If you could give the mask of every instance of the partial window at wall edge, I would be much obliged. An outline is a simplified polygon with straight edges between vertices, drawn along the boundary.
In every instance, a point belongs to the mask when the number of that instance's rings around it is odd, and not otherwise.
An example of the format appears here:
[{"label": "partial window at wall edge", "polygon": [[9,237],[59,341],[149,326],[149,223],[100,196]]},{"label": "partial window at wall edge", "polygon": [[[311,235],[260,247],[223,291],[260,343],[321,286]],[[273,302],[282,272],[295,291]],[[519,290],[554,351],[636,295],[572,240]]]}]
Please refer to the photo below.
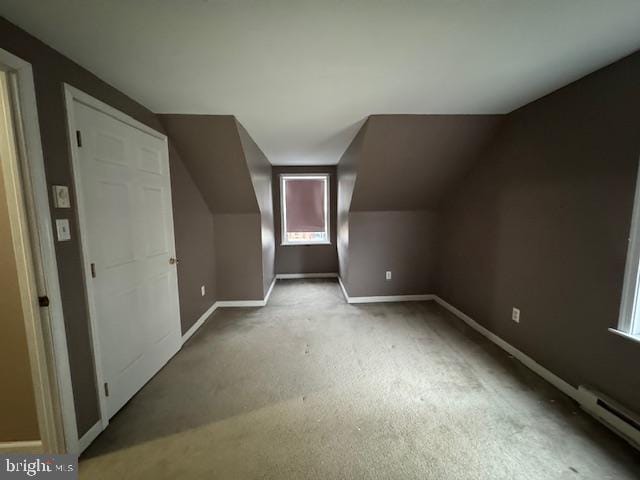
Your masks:
[{"label": "partial window at wall edge", "polygon": [[631,220],[630,235],[627,253],[624,282],[617,328],[611,330],[629,337],[640,342],[640,224],[640,168],[639,168],[632,216]]}]

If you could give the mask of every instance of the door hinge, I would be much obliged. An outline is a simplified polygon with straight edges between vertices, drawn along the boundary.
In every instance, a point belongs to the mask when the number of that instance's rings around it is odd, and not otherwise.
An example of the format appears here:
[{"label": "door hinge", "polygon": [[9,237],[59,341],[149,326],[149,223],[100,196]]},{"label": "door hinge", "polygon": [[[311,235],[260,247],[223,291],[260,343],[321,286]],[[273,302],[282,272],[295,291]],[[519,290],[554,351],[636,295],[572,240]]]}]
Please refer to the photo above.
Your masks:
[{"label": "door hinge", "polygon": [[82,147],[82,141],[81,132],[80,130],[76,130],[76,135],[77,145],[78,147]]},{"label": "door hinge", "polygon": [[106,397],[109,397],[109,386],[108,382],[105,382],[104,385],[104,393]]},{"label": "door hinge", "polygon": [[92,278],[96,278],[96,272],[95,263],[91,263],[90,266],[91,274]]},{"label": "door hinge", "polygon": [[48,296],[44,295],[45,296],[39,296],[38,299],[40,308],[41,307],[47,307],[51,304],[50,303]]}]

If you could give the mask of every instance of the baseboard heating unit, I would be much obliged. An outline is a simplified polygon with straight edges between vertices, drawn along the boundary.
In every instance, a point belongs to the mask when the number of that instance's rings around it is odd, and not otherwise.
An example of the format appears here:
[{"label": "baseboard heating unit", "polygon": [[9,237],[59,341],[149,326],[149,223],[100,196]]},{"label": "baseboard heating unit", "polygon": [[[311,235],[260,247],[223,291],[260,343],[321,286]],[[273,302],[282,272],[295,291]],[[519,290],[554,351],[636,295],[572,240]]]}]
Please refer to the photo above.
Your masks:
[{"label": "baseboard heating unit", "polygon": [[580,398],[580,403],[583,409],[616,431],[628,440],[631,444],[640,450],[640,418],[598,392],[582,385],[578,389],[578,395]]}]

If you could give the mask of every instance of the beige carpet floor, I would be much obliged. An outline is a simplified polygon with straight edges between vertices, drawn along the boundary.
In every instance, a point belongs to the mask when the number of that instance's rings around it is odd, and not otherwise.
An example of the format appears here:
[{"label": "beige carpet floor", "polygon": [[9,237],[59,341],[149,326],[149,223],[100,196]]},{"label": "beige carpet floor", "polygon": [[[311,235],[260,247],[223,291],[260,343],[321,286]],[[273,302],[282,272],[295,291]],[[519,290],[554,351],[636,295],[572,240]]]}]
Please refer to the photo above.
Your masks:
[{"label": "beige carpet floor", "polygon": [[173,359],[112,419],[109,427],[82,456],[79,475],[84,479],[471,479],[478,480],[571,479],[640,479],[640,454],[581,411],[569,399],[433,302],[346,305],[335,280],[278,281],[267,308],[219,309]]}]

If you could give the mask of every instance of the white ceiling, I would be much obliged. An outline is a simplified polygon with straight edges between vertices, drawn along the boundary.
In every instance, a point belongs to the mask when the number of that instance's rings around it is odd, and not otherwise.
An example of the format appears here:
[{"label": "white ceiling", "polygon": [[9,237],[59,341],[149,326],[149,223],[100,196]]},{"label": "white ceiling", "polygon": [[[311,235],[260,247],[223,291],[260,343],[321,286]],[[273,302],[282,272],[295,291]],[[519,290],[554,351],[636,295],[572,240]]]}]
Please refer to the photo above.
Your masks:
[{"label": "white ceiling", "polygon": [[0,13],[157,113],[235,114],[274,164],[336,164],[365,116],[376,113],[501,113],[510,111],[640,48],[640,0],[358,0],[178,0],[0,0]]}]

